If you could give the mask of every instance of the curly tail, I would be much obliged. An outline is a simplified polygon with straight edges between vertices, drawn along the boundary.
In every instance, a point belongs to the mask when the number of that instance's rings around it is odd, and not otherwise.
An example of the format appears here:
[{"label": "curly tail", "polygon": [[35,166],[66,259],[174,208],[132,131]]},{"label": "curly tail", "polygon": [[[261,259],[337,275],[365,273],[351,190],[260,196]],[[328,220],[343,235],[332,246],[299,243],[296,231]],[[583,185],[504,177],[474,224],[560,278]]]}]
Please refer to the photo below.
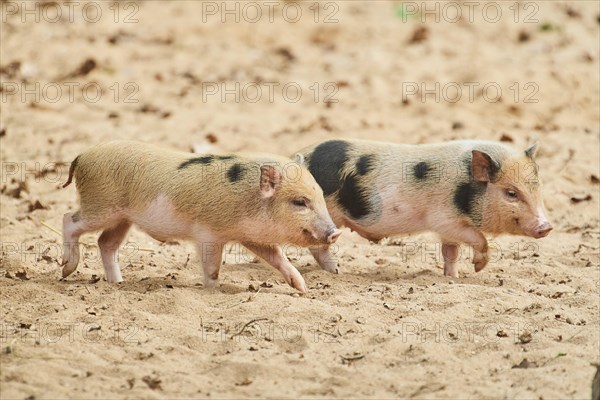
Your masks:
[{"label": "curly tail", "polygon": [[69,173],[67,182],[62,186],[64,188],[68,186],[72,181],[74,171],[77,165],[77,163],[79,156],[77,156],[72,162],[69,169]]}]

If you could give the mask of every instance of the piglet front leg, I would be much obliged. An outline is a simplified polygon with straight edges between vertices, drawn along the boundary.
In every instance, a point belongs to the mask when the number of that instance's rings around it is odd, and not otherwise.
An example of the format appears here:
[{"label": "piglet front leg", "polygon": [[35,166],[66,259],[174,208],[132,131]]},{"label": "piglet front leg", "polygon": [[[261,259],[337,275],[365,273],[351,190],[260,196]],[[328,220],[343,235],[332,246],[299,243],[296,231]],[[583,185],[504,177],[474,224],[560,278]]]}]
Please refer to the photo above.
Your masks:
[{"label": "piglet front leg", "polygon": [[293,266],[285,256],[279,246],[275,245],[266,245],[244,242],[243,245],[272,266],[281,272],[285,280],[288,284],[302,293],[306,293],[307,290],[305,282],[298,270]]},{"label": "piglet front leg", "polygon": [[479,272],[488,264],[488,244],[484,235],[476,229],[471,227],[462,227],[451,232],[445,232],[442,236],[442,252],[444,259],[444,275],[454,277],[458,277],[458,273],[456,265],[456,261],[458,257],[459,243],[461,242],[472,246],[473,250],[473,262],[475,271]]},{"label": "piglet front leg", "polygon": [[489,260],[488,255],[488,243],[484,235],[480,231],[473,230],[473,241],[467,242],[473,247],[474,253],[473,260],[474,268],[476,272],[480,272],[487,265]]}]

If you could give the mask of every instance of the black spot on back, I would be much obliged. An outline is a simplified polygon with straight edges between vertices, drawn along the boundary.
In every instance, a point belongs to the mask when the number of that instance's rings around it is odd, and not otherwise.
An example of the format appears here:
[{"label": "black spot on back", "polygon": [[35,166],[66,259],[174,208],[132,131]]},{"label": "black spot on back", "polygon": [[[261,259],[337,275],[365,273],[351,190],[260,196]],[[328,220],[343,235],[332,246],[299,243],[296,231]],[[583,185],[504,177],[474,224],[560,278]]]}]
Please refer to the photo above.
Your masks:
[{"label": "black spot on back", "polygon": [[182,169],[195,164],[202,164],[204,165],[209,164],[213,162],[215,157],[212,155],[208,155],[206,156],[198,157],[190,159],[184,162],[179,165],[178,169]]},{"label": "black spot on back", "polygon": [[245,169],[242,164],[236,163],[229,168],[227,174],[228,178],[231,183],[235,183],[241,179]]},{"label": "black spot on back", "polygon": [[430,168],[428,164],[428,163],[423,161],[418,163],[414,166],[413,172],[415,177],[419,180],[421,180],[427,178],[427,174]]},{"label": "black spot on back", "polygon": [[359,175],[365,175],[369,172],[374,169],[375,165],[375,159],[376,159],[375,155],[371,154],[369,155],[364,155],[359,158],[356,164],[356,170]]},{"label": "black spot on back", "polygon": [[358,184],[359,180],[356,175],[352,174],[347,176],[338,194],[339,203],[350,216],[354,219],[359,219],[368,215],[371,211],[370,205],[368,201],[367,194],[363,191],[361,189]]},{"label": "black spot on back", "polygon": [[465,182],[458,185],[454,195],[454,203],[457,209],[462,213],[468,215],[473,218],[475,218],[475,204],[478,198],[482,196],[486,189],[486,184],[481,182]]},{"label": "black spot on back", "polygon": [[338,140],[331,140],[323,143],[317,146],[310,157],[308,169],[322,189],[325,196],[330,195],[337,191],[341,184],[341,170],[348,157],[348,151],[350,144],[346,142]]},{"label": "black spot on back", "polygon": [[235,158],[235,156],[233,155],[227,155],[223,156],[215,156],[216,159],[221,160],[230,160]]}]

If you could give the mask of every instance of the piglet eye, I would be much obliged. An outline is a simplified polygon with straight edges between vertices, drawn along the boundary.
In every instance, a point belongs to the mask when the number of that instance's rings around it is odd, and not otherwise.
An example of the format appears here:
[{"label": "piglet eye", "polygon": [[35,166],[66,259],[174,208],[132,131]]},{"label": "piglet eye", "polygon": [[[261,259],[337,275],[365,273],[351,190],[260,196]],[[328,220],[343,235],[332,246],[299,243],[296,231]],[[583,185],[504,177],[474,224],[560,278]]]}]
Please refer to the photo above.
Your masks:
[{"label": "piglet eye", "polygon": [[508,197],[515,199],[517,198],[517,193],[513,190],[507,190],[506,193]]},{"label": "piglet eye", "polygon": [[307,207],[307,204],[305,199],[303,198],[300,198],[292,200],[292,202],[295,206],[302,207]]}]

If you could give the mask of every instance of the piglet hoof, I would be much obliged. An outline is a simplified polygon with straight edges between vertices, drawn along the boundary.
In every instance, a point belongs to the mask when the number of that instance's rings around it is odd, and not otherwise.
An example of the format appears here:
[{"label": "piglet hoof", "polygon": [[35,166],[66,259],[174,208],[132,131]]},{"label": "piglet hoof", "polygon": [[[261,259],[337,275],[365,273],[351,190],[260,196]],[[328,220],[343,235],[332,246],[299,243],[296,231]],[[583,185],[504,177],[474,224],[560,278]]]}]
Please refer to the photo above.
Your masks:
[{"label": "piglet hoof", "polygon": [[212,279],[205,279],[204,282],[204,288],[209,289],[210,289],[214,288],[218,286],[218,280]]},{"label": "piglet hoof", "polygon": [[61,264],[64,265],[62,271],[62,278],[65,278],[72,274],[76,269],[77,268],[77,264],[71,262],[65,261]]},{"label": "piglet hoof", "polygon": [[307,292],[307,288],[304,280],[300,274],[296,276],[290,277],[287,281],[288,284],[297,290],[302,293],[306,293]]},{"label": "piglet hoof", "polygon": [[111,284],[118,284],[124,281],[123,280],[121,277],[116,278],[112,277],[114,278],[107,278],[107,282]]},{"label": "piglet hoof", "polygon": [[459,275],[457,270],[452,270],[450,271],[444,271],[444,276],[451,278],[459,278]]},{"label": "piglet hoof", "polygon": [[484,269],[488,262],[488,260],[487,259],[483,259],[483,260],[475,262],[474,261],[474,266],[475,272],[479,272],[483,269]]},{"label": "piglet hoof", "polygon": [[330,273],[337,274],[341,273],[339,267],[337,263],[332,263],[330,264],[326,264],[322,266],[324,270]]}]

